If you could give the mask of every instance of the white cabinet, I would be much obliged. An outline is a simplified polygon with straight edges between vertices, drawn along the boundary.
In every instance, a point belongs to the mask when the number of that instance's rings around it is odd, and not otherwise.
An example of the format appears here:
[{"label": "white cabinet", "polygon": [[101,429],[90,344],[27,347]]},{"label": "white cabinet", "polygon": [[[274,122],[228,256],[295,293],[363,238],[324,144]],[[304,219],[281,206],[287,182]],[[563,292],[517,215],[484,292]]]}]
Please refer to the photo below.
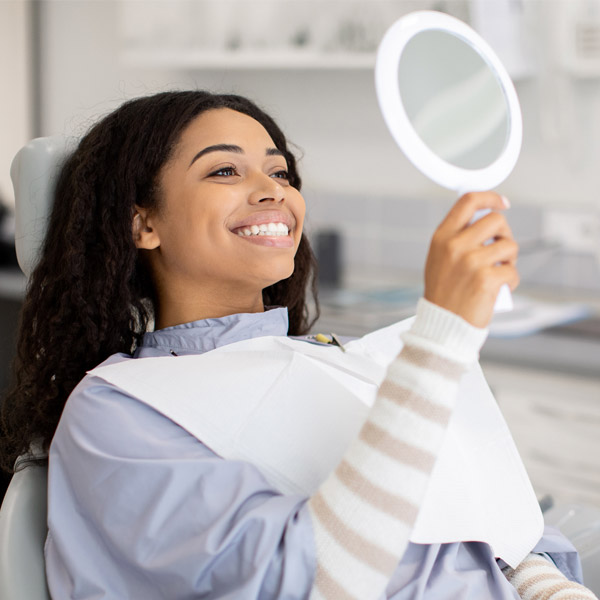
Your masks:
[{"label": "white cabinet", "polygon": [[538,497],[551,494],[556,504],[582,503],[600,508],[600,373],[597,379],[483,362],[483,369],[512,433]]}]

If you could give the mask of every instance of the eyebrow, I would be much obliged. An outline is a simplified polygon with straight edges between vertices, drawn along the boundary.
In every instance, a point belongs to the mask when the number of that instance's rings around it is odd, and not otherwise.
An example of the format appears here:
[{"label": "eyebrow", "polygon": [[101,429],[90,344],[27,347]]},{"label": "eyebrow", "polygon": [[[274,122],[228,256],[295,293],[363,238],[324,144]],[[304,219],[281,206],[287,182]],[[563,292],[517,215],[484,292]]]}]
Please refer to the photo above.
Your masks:
[{"label": "eyebrow", "polygon": [[[190,163],[189,167],[197,160],[208,153],[215,152],[229,152],[241,154],[244,154],[244,150],[240,146],[228,144],[215,144],[217,145],[212,145],[205,148],[196,154]],[[283,152],[277,148],[273,147],[271,148],[267,148],[266,152],[266,156],[284,156]]]}]

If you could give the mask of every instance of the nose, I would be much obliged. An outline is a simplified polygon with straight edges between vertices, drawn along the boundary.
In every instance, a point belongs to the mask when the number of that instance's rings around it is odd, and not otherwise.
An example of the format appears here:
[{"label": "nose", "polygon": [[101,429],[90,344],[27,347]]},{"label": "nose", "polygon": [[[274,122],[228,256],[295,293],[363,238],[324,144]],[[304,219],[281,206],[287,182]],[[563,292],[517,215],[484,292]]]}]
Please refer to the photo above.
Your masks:
[{"label": "nose", "polygon": [[274,202],[279,203],[285,200],[285,189],[275,178],[261,172],[257,177],[257,181],[249,199],[251,204],[255,204],[269,202]]}]

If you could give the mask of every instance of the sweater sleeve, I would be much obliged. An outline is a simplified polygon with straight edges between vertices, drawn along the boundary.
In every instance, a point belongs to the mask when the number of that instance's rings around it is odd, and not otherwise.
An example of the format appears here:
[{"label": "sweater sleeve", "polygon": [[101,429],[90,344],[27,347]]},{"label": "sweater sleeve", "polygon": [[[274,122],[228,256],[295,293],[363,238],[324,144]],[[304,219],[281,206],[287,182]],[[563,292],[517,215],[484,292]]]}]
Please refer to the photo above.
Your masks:
[{"label": "sweater sleeve", "polygon": [[504,574],[517,591],[522,600],[598,600],[596,595],[586,587],[566,578],[553,563],[538,554],[531,553],[514,569],[507,567],[502,570]]},{"label": "sweater sleeve", "polygon": [[379,598],[405,550],[454,406],[461,376],[477,358],[488,330],[475,328],[459,317],[425,300],[420,300],[414,325],[403,337],[403,349],[389,368],[370,413],[357,438],[350,446],[338,466],[308,502],[315,535],[317,569],[311,599],[360,599]]}]

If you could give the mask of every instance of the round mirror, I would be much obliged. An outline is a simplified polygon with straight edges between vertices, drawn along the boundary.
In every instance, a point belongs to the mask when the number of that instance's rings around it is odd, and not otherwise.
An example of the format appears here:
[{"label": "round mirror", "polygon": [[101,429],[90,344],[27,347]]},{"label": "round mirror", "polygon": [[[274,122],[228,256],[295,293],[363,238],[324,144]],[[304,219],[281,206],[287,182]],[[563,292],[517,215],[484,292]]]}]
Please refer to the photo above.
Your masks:
[{"label": "round mirror", "polygon": [[477,52],[458,38],[444,31],[423,31],[408,41],[400,57],[398,73],[398,83],[404,108],[411,125],[427,146],[442,159],[462,169],[479,169],[487,167],[497,160],[506,146],[509,129],[508,106],[499,80]]},{"label": "round mirror", "polygon": [[412,163],[431,179],[443,186],[461,192],[491,189],[505,179],[511,171],[519,155],[522,136],[522,120],[517,96],[509,76],[500,61],[486,42],[462,21],[445,14],[432,11],[420,11],[402,17],[387,31],[379,47],[376,66],[376,89],[383,116],[395,140]]}]

